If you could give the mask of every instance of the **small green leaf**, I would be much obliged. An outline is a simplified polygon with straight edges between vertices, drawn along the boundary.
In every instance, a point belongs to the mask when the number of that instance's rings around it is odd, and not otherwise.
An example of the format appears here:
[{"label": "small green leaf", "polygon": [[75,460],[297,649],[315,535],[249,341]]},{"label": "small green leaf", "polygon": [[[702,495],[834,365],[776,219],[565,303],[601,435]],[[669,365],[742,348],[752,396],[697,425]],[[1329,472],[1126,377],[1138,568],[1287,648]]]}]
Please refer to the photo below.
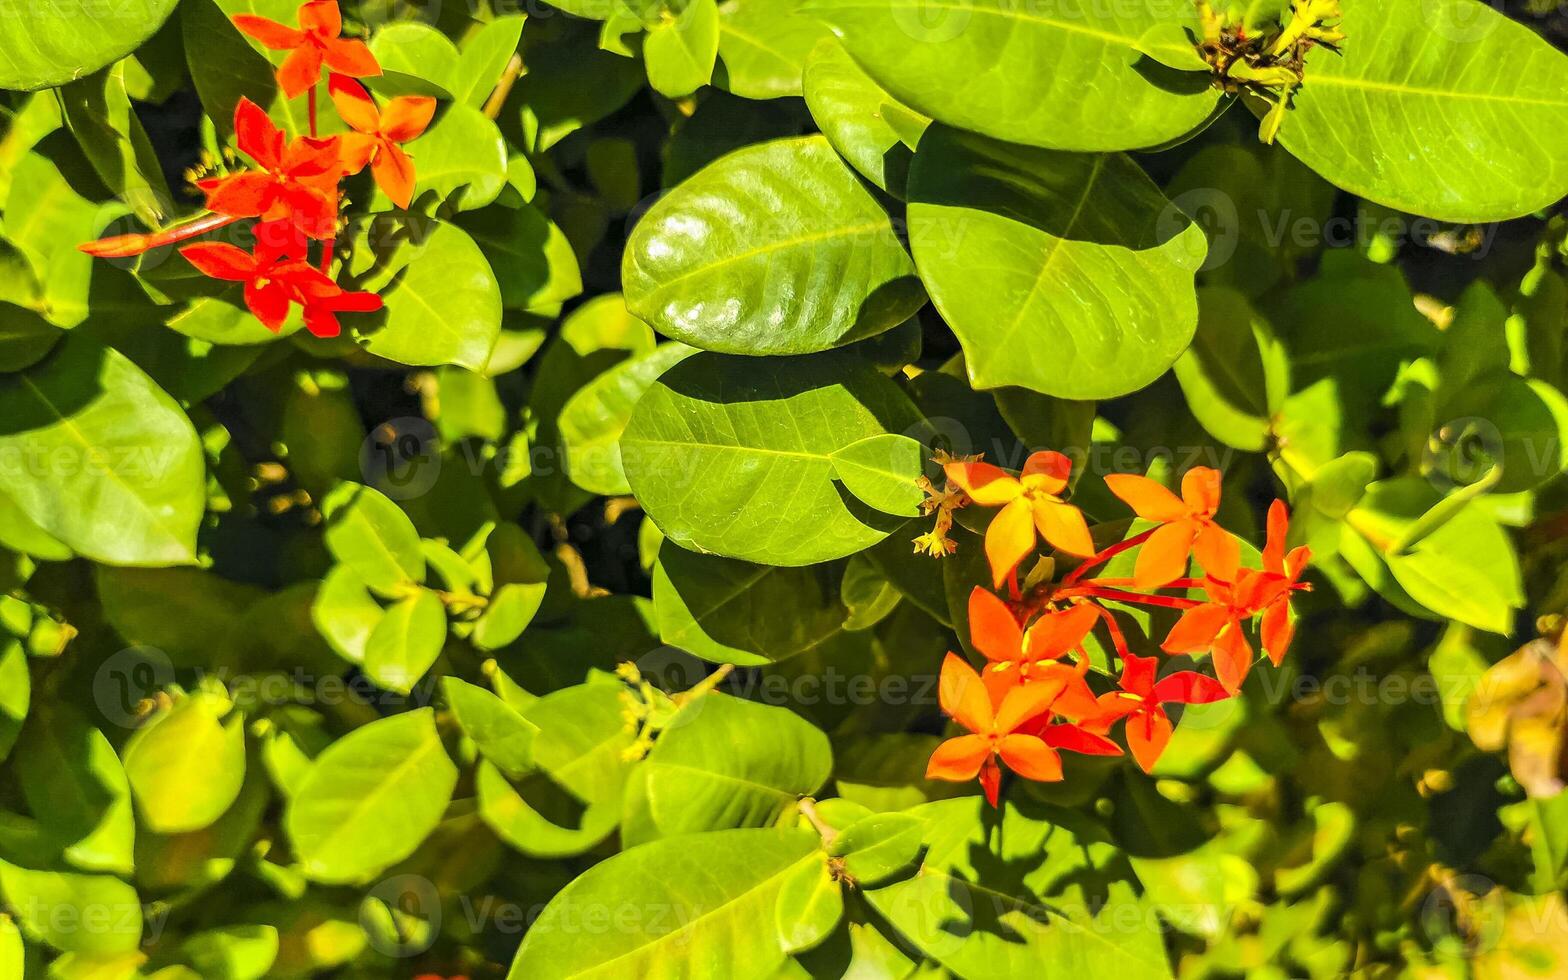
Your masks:
[{"label": "small green leaf", "polygon": [[95,875],[28,869],[0,860],[0,889],[27,937],[66,953],[111,954],[137,950],[143,931],[142,903],[133,887],[110,875]]},{"label": "small green leaf", "polygon": [[659,93],[671,99],[686,97],[711,81],[720,43],[720,19],[716,0],[684,0],[684,5],[674,4],[675,13],[662,18],[649,28],[643,44],[643,55],[650,84]]},{"label": "small green leaf", "polygon": [[479,687],[450,676],[443,679],[443,687],[448,703],[466,735],[473,740],[481,755],[509,777],[520,777],[532,768],[532,744],[540,728],[522,717],[517,711],[496,695]]},{"label": "small green leaf", "polygon": [[844,828],[832,841],[828,849],[829,855],[843,859],[844,870],[859,886],[875,886],[913,864],[922,846],[924,825],[920,820],[906,814],[880,813],[865,817]]},{"label": "small green leaf", "polygon": [[439,656],[447,634],[445,608],[440,597],[428,588],[420,590],[390,606],[367,639],[363,664],[366,675],[380,687],[403,694],[409,693]]},{"label": "small green leaf", "polygon": [[186,833],[207,827],[224,814],[238,797],[246,772],[244,718],[236,711],[226,722],[221,719],[229,705],[213,695],[199,693],[180,700],[173,708],[152,718],[130,737],[123,752],[125,770],[146,828],[164,834]]},{"label": "small green leaf", "polygon": [[884,513],[907,517],[920,516],[920,503],[926,496],[916,482],[922,475],[928,451],[920,442],[905,435],[887,433],[858,441],[835,452],[832,456],[835,476],[861,501]]},{"label": "small green leaf", "polygon": [[322,503],[325,522],[324,538],[327,548],[339,562],[349,567],[374,591],[389,598],[403,595],[414,585],[425,581],[426,565],[415,526],[399,507],[379,491],[361,484],[345,483],[335,488]]},{"label": "small green leaf", "polygon": [[798,954],[818,946],[836,929],[844,914],[844,902],[840,883],[831,875],[825,855],[822,861],[795,866],[788,873],[780,886],[774,910],[774,923],[780,947],[788,954]]}]

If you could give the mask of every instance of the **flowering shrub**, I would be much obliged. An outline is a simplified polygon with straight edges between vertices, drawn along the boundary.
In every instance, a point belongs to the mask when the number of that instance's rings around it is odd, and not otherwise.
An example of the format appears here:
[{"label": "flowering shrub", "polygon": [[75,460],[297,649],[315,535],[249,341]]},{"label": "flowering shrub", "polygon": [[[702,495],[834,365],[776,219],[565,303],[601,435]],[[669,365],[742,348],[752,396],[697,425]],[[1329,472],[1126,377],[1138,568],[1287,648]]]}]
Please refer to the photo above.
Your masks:
[{"label": "flowering shrub", "polygon": [[1552,976],[1568,971],[1568,397],[1568,32],[1551,4],[1470,0],[528,0],[52,0],[4,6],[0,53],[0,979],[185,980],[189,978],[909,977]]}]

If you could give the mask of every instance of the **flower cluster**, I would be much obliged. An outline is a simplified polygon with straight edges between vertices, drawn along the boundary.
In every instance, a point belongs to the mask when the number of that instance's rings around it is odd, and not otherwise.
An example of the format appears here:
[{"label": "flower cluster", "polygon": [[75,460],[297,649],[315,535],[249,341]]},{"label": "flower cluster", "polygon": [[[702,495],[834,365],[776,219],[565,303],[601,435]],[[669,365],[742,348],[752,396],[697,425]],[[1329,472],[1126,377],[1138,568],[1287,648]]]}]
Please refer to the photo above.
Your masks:
[{"label": "flower cluster", "polygon": [[[308,95],[309,134],[289,138],[258,104],[242,97],[234,110],[234,132],[238,149],[254,163],[250,169],[197,181],[209,214],[161,232],[117,236],[81,245],[81,250],[95,256],[122,258],[191,239],[242,220],[254,219],[252,251],[217,242],[199,242],[182,247],[179,252],[202,273],[220,280],[243,283],[245,305],[268,330],[279,332],[293,307],[300,307],[306,328],[318,338],[340,335],[339,312],[375,312],[383,304],[376,294],[344,291],[331,276],[342,181],[368,167],[381,190],[401,209],[410,206],[416,182],[413,161],[401,145],[421,136],[434,117],[435,99],[422,96],[399,96],[380,106],[356,78],[378,76],[382,71],[370,49],[360,40],[342,37],[342,23],[337,0],[308,0],[299,8],[297,29],[255,15],[235,15],[234,26],[269,49],[290,51],[276,74],[279,86],[289,99]],[[331,100],[350,133],[320,138],[316,94],[325,68]]]},{"label": "flower cluster", "polygon": [[[1220,473],[1200,466],[1185,473],[1180,496],[1146,476],[1107,476],[1107,488],[1151,527],[1097,550],[1083,513],[1065,499],[1072,463],[1058,452],[1032,454],[1017,477],[978,459],[945,461],[946,478],[975,506],[998,508],[984,535],[994,588],[1009,587],[1007,600],[982,586],[972,590],[967,607],[971,646],[988,661],[980,672],[951,652],[942,666],[939,695],[943,710],[968,732],[940,744],[929,762],[927,778],[964,781],[978,777],[990,803],[997,803],[1002,764],[1023,778],[1051,782],[1062,778],[1061,750],[1097,755],[1122,755],[1123,745],[1110,737],[1119,722],[1126,749],[1145,772],[1151,771],[1170,740],[1173,726],[1165,705],[1209,703],[1237,695],[1254,661],[1253,622],[1263,652],[1278,667],[1292,640],[1291,595],[1310,586],[1300,581],[1310,556],[1305,546],[1287,550],[1288,514],[1284,502],[1275,500],[1268,513],[1267,538],[1258,568],[1243,566],[1240,542],[1214,520],[1220,501]],[[1133,654],[1109,604],[1149,606],[1181,612],[1159,648],[1169,655],[1209,656],[1215,676],[1185,669],[1159,676],[1158,657]],[[1020,589],[1017,569],[1037,548],[1037,537],[1077,564],[1066,574]],[[1100,627],[1119,666],[1119,678],[1091,683],[1092,661],[1086,647]],[[1135,552],[1131,577],[1088,577],[1113,557]],[[1195,560],[1203,574],[1188,578],[1188,565]]]}]

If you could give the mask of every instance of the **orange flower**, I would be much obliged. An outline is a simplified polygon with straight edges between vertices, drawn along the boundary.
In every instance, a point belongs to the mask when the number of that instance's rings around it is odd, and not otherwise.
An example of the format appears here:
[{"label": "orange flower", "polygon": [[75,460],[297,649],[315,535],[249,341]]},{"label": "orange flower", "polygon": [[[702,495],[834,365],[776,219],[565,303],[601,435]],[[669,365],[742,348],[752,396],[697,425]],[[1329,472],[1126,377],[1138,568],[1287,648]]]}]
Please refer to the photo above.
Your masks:
[{"label": "orange flower", "polygon": [[943,466],[949,479],[963,488],[973,502],[986,507],[1002,507],[986,531],[985,546],[995,586],[999,586],[1035,546],[1036,532],[1054,548],[1086,558],[1096,551],[1081,510],[1063,501],[1061,494],[1067,488],[1072,462],[1059,452],[1043,451],[1029,456],[1018,479],[989,463],[954,461]]},{"label": "orange flower", "polygon": [[[968,608],[970,637],[974,647],[991,662],[983,678],[997,699],[1011,686],[1042,681],[1055,681],[1066,685],[1058,709],[1075,717],[1093,709],[1093,698],[1083,677],[1084,671],[1055,662],[1066,653],[1080,646],[1098,618],[1098,610],[1086,602],[1058,612],[1049,612],[1037,618],[1027,631],[1020,626],[1012,612],[1002,600],[987,590],[977,587],[971,593]],[[1086,659],[1079,665],[1086,669],[1088,663]]]},{"label": "orange flower", "polygon": [[1289,598],[1293,591],[1309,589],[1309,585],[1298,583],[1310,559],[1310,550],[1304,545],[1286,552],[1285,545],[1288,536],[1289,518],[1284,501],[1274,500],[1268,515],[1266,545],[1261,555],[1265,574],[1283,580],[1283,587],[1266,605],[1261,623],[1260,632],[1263,648],[1276,668],[1280,665],[1293,637],[1294,626],[1290,618]]},{"label": "orange flower", "polygon": [[1185,575],[1188,557],[1195,552],[1206,572],[1214,559],[1223,557],[1222,549],[1231,536],[1212,520],[1220,502],[1221,476],[1217,470],[1205,467],[1194,467],[1183,476],[1181,498],[1155,481],[1143,476],[1116,474],[1105,477],[1106,486],[1118,497],[1130,506],[1140,518],[1161,524],[1140,548],[1134,571],[1134,582],[1139,588],[1155,589]]},{"label": "orange flower", "polygon": [[1092,727],[1107,726],[1116,719],[1126,718],[1125,735],[1134,759],[1145,773],[1151,772],[1171,738],[1172,724],[1162,705],[1168,703],[1193,704],[1208,703],[1225,699],[1228,693],[1213,678],[1191,671],[1176,672],[1156,681],[1157,657],[1124,656],[1119,691],[1105,694],[1099,697],[1102,713]]},{"label": "orange flower", "polygon": [[234,114],[237,146],[257,163],[259,169],[198,181],[196,186],[207,194],[206,206],[210,210],[235,218],[259,217],[266,221],[287,219],[311,238],[329,237],[336,228],[338,210],[339,152],[337,138],[321,139],[300,136],[291,141],[273,123],[262,108],[242,96]]},{"label": "orange flower", "polygon": [[1289,596],[1283,577],[1252,569],[1239,568],[1239,544],[1228,536],[1210,560],[1202,586],[1208,601],[1186,610],[1161,646],[1168,653],[1196,654],[1207,652],[1213,661],[1219,681],[1228,692],[1235,693],[1244,681],[1253,662],[1253,650],[1245,634],[1244,624],[1282,596]]},{"label": "orange flower", "polygon": [[269,49],[291,51],[277,72],[277,79],[286,96],[292,99],[319,84],[323,64],[333,72],[354,77],[380,76],[381,69],[370,49],[360,40],[340,38],[342,26],[337,0],[309,0],[298,9],[299,30],[259,16],[243,14],[231,18],[237,28]]},{"label": "orange flower", "polygon": [[415,183],[413,160],[398,144],[409,142],[422,134],[429,125],[436,107],[436,99],[424,96],[402,96],[391,99],[381,111],[364,87],[349,78],[334,74],[329,80],[331,96],[340,115],[353,132],[342,137],[342,164],[346,174],[359,173],[368,163],[378,185],[399,208],[407,208],[412,200]]},{"label": "orange flower", "polygon": [[1018,731],[1028,723],[1048,713],[1062,689],[1058,683],[1038,683],[1014,686],[996,703],[977,672],[956,654],[948,653],[940,674],[939,699],[944,711],[971,733],[947,740],[937,747],[928,764],[926,778],[961,782],[978,777],[989,803],[997,805],[1000,780],[999,759],[1020,775],[1037,781],[1054,781],[1062,779],[1060,754],[1039,736]]}]

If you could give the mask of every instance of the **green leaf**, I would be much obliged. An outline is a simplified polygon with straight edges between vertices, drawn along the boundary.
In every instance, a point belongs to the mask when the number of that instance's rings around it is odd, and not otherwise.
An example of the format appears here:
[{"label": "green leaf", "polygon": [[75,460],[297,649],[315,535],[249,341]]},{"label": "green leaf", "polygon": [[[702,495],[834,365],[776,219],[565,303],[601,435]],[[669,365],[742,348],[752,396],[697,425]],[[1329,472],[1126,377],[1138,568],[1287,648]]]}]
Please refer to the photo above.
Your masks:
[{"label": "green leaf", "polygon": [[[798,867],[822,861],[815,832],[790,829],[752,829],[723,831],[658,841],[624,852],[594,866],[556,895],[530,928],[508,975],[512,980],[616,975],[668,980],[687,974],[692,963],[702,963],[712,976],[754,977],[771,975],[785,964],[785,952],[771,936],[759,942],[757,924],[772,922],[781,887]],[[573,921],[583,909],[627,906],[648,911],[610,931],[588,933]]]},{"label": "green leaf", "polygon": [[633,230],[623,259],[622,276],[628,309],[664,334],[703,349],[740,354],[798,354],[828,349],[881,333],[903,322],[924,303],[924,294],[888,215],[822,137],[815,136],[771,142],[737,151],[698,172],[649,209]]},{"label": "green leaf", "polygon": [[234,108],[243,96],[267,109],[275,122],[291,135],[308,134],[308,111],[302,99],[295,103],[285,98],[275,80],[275,70],[288,52],[270,52],[240,33],[230,19],[233,14],[250,14],[287,23],[295,22],[297,5],[290,0],[185,0],[180,9],[180,24],[193,84],[220,137],[232,138]]},{"label": "green leaf", "polygon": [[454,677],[443,678],[443,688],[449,705],[466,735],[474,742],[480,754],[509,777],[520,777],[532,768],[532,744],[539,731],[538,726],[526,720],[512,707],[495,694]]},{"label": "green leaf", "polygon": [[1443,402],[1441,423],[1433,442],[1458,458],[1436,459],[1442,476],[1457,478],[1480,475],[1492,465],[1501,466],[1501,479],[1493,488],[1496,493],[1512,493],[1536,488],[1568,470],[1568,398],[1545,381],[1521,378],[1506,371],[1498,371],[1470,380]]},{"label": "green leaf", "polygon": [[581,31],[548,44],[525,45],[525,60],[528,70],[514,88],[514,99],[520,103],[525,146],[530,152],[542,153],[570,134],[615,112],[644,86],[644,69],[634,60],[598,49],[595,32]]},{"label": "green leaf", "polygon": [[279,933],[275,927],[268,925],[238,925],[202,931],[181,942],[181,952],[206,980],[260,980],[267,976],[279,952]]},{"label": "green leaf", "polygon": [[447,634],[447,624],[445,608],[440,597],[430,589],[421,589],[413,594],[394,603],[376,625],[366,643],[363,665],[366,675],[381,688],[404,694],[408,694],[439,657]]},{"label": "green leaf", "polygon": [[621,461],[620,439],[637,403],[652,384],[670,368],[695,352],[694,348],[678,342],[668,342],[645,354],[635,356],[614,366],[577,390],[562,408],[558,424],[566,452],[567,471],[574,484],[591,493],[610,496],[631,493]]},{"label": "green leaf", "polygon": [[774,922],[779,944],[784,951],[793,955],[812,949],[822,943],[836,929],[844,914],[844,902],[841,887],[831,872],[825,854],[821,861],[799,865],[786,875],[780,887],[774,910]]},{"label": "green leaf", "polygon": [[912,430],[917,424],[914,408],[893,383],[863,362],[838,353],[765,361],[704,353],[686,359],[660,378],[637,405],[620,444],[628,482],[647,511],[669,538],[684,547],[767,564],[807,565],[851,554],[882,540],[898,523],[845,496],[833,479],[832,454],[861,439],[890,430]]},{"label": "green leaf", "polygon": [[352,663],[362,663],[365,658],[367,644],[386,613],[372,595],[364,580],[353,566],[339,564],[331,570],[323,581],[312,605],[311,616],[318,631],[336,653]]},{"label": "green leaf", "polygon": [[1199,321],[1192,346],[1175,362],[1174,372],[1195,418],[1222,444],[1246,451],[1263,451],[1270,437],[1272,419],[1288,381],[1289,365],[1282,347],[1274,339],[1270,325],[1254,311],[1242,293],[1221,287],[1199,289]]},{"label": "green leaf", "polygon": [[881,813],[865,817],[844,828],[831,842],[827,853],[842,860],[845,872],[861,887],[876,886],[914,863],[923,844],[925,825],[921,820],[907,814]]},{"label": "green leaf", "polygon": [[131,0],[108,7],[86,0],[60,0],[53,2],[8,7],[6,29],[0,33],[0,89],[31,90],[61,85],[92,73],[126,56],[149,38],[173,12],[178,0]]},{"label": "green leaf", "polygon": [[[438,207],[455,198],[452,210],[460,212],[481,208],[495,201],[506,185],[508,168],[505,143],[497,126],[478,109],[466,104],[456,104],[447,107],[425,133],[405,145],[404,149],[414,159],[417,182],[412,208],[419,210]],[[372,211],[389,210],[395,206],[378,187],[370,206]]]},{"label": "green leaf", "polygon": [[[206,504],[204,458],[193,426],[179,406],[133,363],[114,350],[69,339],[37,367],[0,379],[0,455],[0,487],[38,526],[80,554],[108,564],[157,565],[192,563],[195,559],[195,535]],[[67,480],[71,491],[60,491]]]},{"label": "green leaf", "polygon": [[105,735],[69,705],[58,702],[40,706],[29,715],[14,752],[14,763],[29,810],[40,821],[47,840],[59,846],[67,863],[79,869],[129,875],[133,868],[134,819],[130,789],[123,766]]},{"label": "green leaf", "polygon": [[1362,501],[1346,516],[1347,525],[1374,546],[1396,581],[1413,600],[1433,612],[1485,630],[1506,635],[1512,632],[1514,611],[1524,605],[1518,558],[1506,532],[1472,501],[1406,553],[1395,555],[1386,551],[1413,523],[1443,499],[1430,483],[1414,476],[1372,483]]},{"label": "green leaf", "polygon": [[26,936],[66,953],[108,954],[136,951],[143,933],[142,905],[134,888],[112,876],[29,869],[0,860],[0,890]]},{"label": "green leaf", "polygon": [[698,554],[671,544],[661,548],[653,585],[654,607],[662,641],[713,662],[752,665],[780,661],[810,650],[842,630],[849,614],[838,594],[843,567],[836,562],[797,567],[758,565],[714,555]]},{"label": "green leaf", "polygon": [[486,366],[501,330],[501,295],[496,276],[482,251],[461,228],[438,221],[430,232],[419,240],[386,287],[378,282],[361,286],[379,291],[386,307],[378,326],[367,326],[363,345],[368,352],[403,364],[423,366],[453,364],[481,373]]},{"label": "green leaf", "polygon": [[716,0],[685,0],[684,5],[670,5],[678,9],[673,15],[667,14],[648,29],[643,45],[643,55],[651,86],[662,95],[672,99],[685,97],[711,81],[720,43],[720,19]]},{"label": "green leaf", "polygon": [[24,965],[26,954],[20,930],[9,915],[0,916],[0,968],[7,975],[20,978],[25,976]]},{"label": "green leaf", "polygon": [[325,522],[324,537],[327,548],[339,562],[351,568],[373,591],[390,598],[401,596],[413,585],[425,582],[426,566],[417,530],[404,512],[380,491],[356,483],[342,483],[328,495],[322,505]]},{"label": "green leaf", "polygon": [[520,13],[500,16],[486,24],[463,43],[458,65],[451,76],[451,91],[457,101],[479,108],[485,103],[517,50],[520,42],[526,16]]},{"label": "green leaf", "polygon": [[421,79],[455,95],[454,85],[461,59],[456,45],[444,34],[427,24],[416,21],[400,21],[383,26],[370,41],[370,47],[383,71]]},{"label": "green leaf", "polygon": [[221,718],[230,706],[213,695],[199,693],[179,701],[173,708],[157,715],[137,730],[127,742],[123,754],[125,770],[145,827],[157,833],[174,834],[196,831],[212,824],[236,801],[246,773],[244,718],[236,711],[226,723]]},{"label": "green leaf", "polygon": [[869,904],[915,946],[960,976],[1018,976],[1043,967],[1051,973],[1166,979],[1171,976],[1157,919],[1145,909],[1134,918],[1112,917],[1140,904],[1129,884],[1110,867],[1120,857],[1100,829],[1072,811],[1006,802],[995,817],[982,820],[983,799],[971,797],[926,804],[910,812],[924,823],[926,852],[916,874],[864,893]]},{"label": "green leaf", "polygon": [[[832,24],[852,57],[879,83],[906,105],[942,123],[1011,142],[1064,150],[1115,150],[1153,147],[1185,135],[1204,124],[1220,98],[1205,75],[1169,69],[1142,51],[1148,31],[1159,24],[1197,27],[1193,8],[1145,0],[1109,5],[1070,0],[1044,8],[1002,0],[933,5],[922,0],[809,0],[804,9]],[[1192,48],[1170,38],[1151,42],[1177,56]]]},{"label": "green leaf", "polygon": [[1129,156],[1071,154],[1008,145],[934,125],[921,140],[910,177],[910,235],[917,265],[936,306],[963,344],[970,379],[975,388],[1017,386],[1065,398],[1098,399],[1124,394],[1147,385],[1167,370],[1190,342],[1198,319],[1193,277],[1207,249],[1204,232],[1171,204]]},{"label": "green leaf", "polygon": [[831,34],[824,24],[800,10],[802,0],[726,0],[720,6],[720,66],[715,74],[716,83],[745,99],[774,99],[802,94],[802,74],[806,57],[817,43]]},{"label": "green leaf", "polygon": [[804,67],[804,94],[814,120],[839,154],[874,185],[903,200],[914,146],[889,117],[905,116],[912,121],[915,132],[923,132],[930,120],[902,106],[858,66],[836,39],[826,39],[813,50]]},{"label": "green leaf", "polygon": [[[1298,89],[1278,138],[1283,146],[1330,182],[1387,207],[1452,222],[1490,222],[1521,216],[1550,205],[1568,193],[1568,60],[1533,30],[1471,0],[1343,0],[1341,28],[1348,39],[1341,54],[1319,47],[1308,56],[1304,84]],[[1505,60],[1511,69],[1501,76],[1488,68]]]},{"label": "green leaf", "polygon": [[299,784],[284,815],[284,824],[305,877],[326,884],[347,884],[365,881],[414,852],[440,821],[457,781],[457,770],[445,752],[430,709],[426,708],[373,721],[333,743],[317,758]]},{"label": "green leaf", "polygon": [[533,745],[533,760],[537,771],[512,785],[496,766],[484,761],[478,768],[476,781],[481,819],[504,841],[528,856],[555,858],[584,853],[613,832],[620,821],[625,784],[632,767],[625,754],[634,738],[622,715],[619,684],[581,685],[556,691],[529,704],[520,712],[525,720],[538,728]]},{"label": "green leaf", "polygon": [[887,433],[858,441],[835,452],[832,457],[835,475],[856,498],[881,512],[906,517],[920,516],[920,503],[926,496],[916,482],[922,476],[928,451],[919,441],[901,434]]},{"label": "green leaf", "polygon": [[518,208],[499,206],[486,208],[464,216],[460,221],[461,225],[483,249],[500,286],[502,306],[507,309],[538,309],[560,304],[581,294],[583,285],[576,255],[561,229],[537,208],[525,205]]},{"label": "green leaf", "polygon": [[132,107],[126,88],[124,64],[67,85],[61,91],[62,109],[66,123],[107,188],[129,206],[146,225],[155,226],[161,224],[172,208],[171,197],[154,149]]},{"label": "green leaf", "polygon": [[496,650],[508,645],[517,639],[532,621],[538,612],[547,592],[547,583],[511,583],[500,586],[490,598],[489,606],[476,623],[470,640],[481,650]]},{"label": "green leaf", "polygon": [[826,735],[786,708],[755,703],[719,693],[707,693],[682,706],[630,779],[622,820],[622,844],[628,848],[656,839],[713,830],[776,825],[793,812],[798,798],[817,792],[832,771],[832,752]]},{"label": "green leaf", "polygon": [[29,711],[32,698],[32,686],[25,651],[20,641],[0,641],[0,761],[4,760],[10,753],[19,735]]}]

